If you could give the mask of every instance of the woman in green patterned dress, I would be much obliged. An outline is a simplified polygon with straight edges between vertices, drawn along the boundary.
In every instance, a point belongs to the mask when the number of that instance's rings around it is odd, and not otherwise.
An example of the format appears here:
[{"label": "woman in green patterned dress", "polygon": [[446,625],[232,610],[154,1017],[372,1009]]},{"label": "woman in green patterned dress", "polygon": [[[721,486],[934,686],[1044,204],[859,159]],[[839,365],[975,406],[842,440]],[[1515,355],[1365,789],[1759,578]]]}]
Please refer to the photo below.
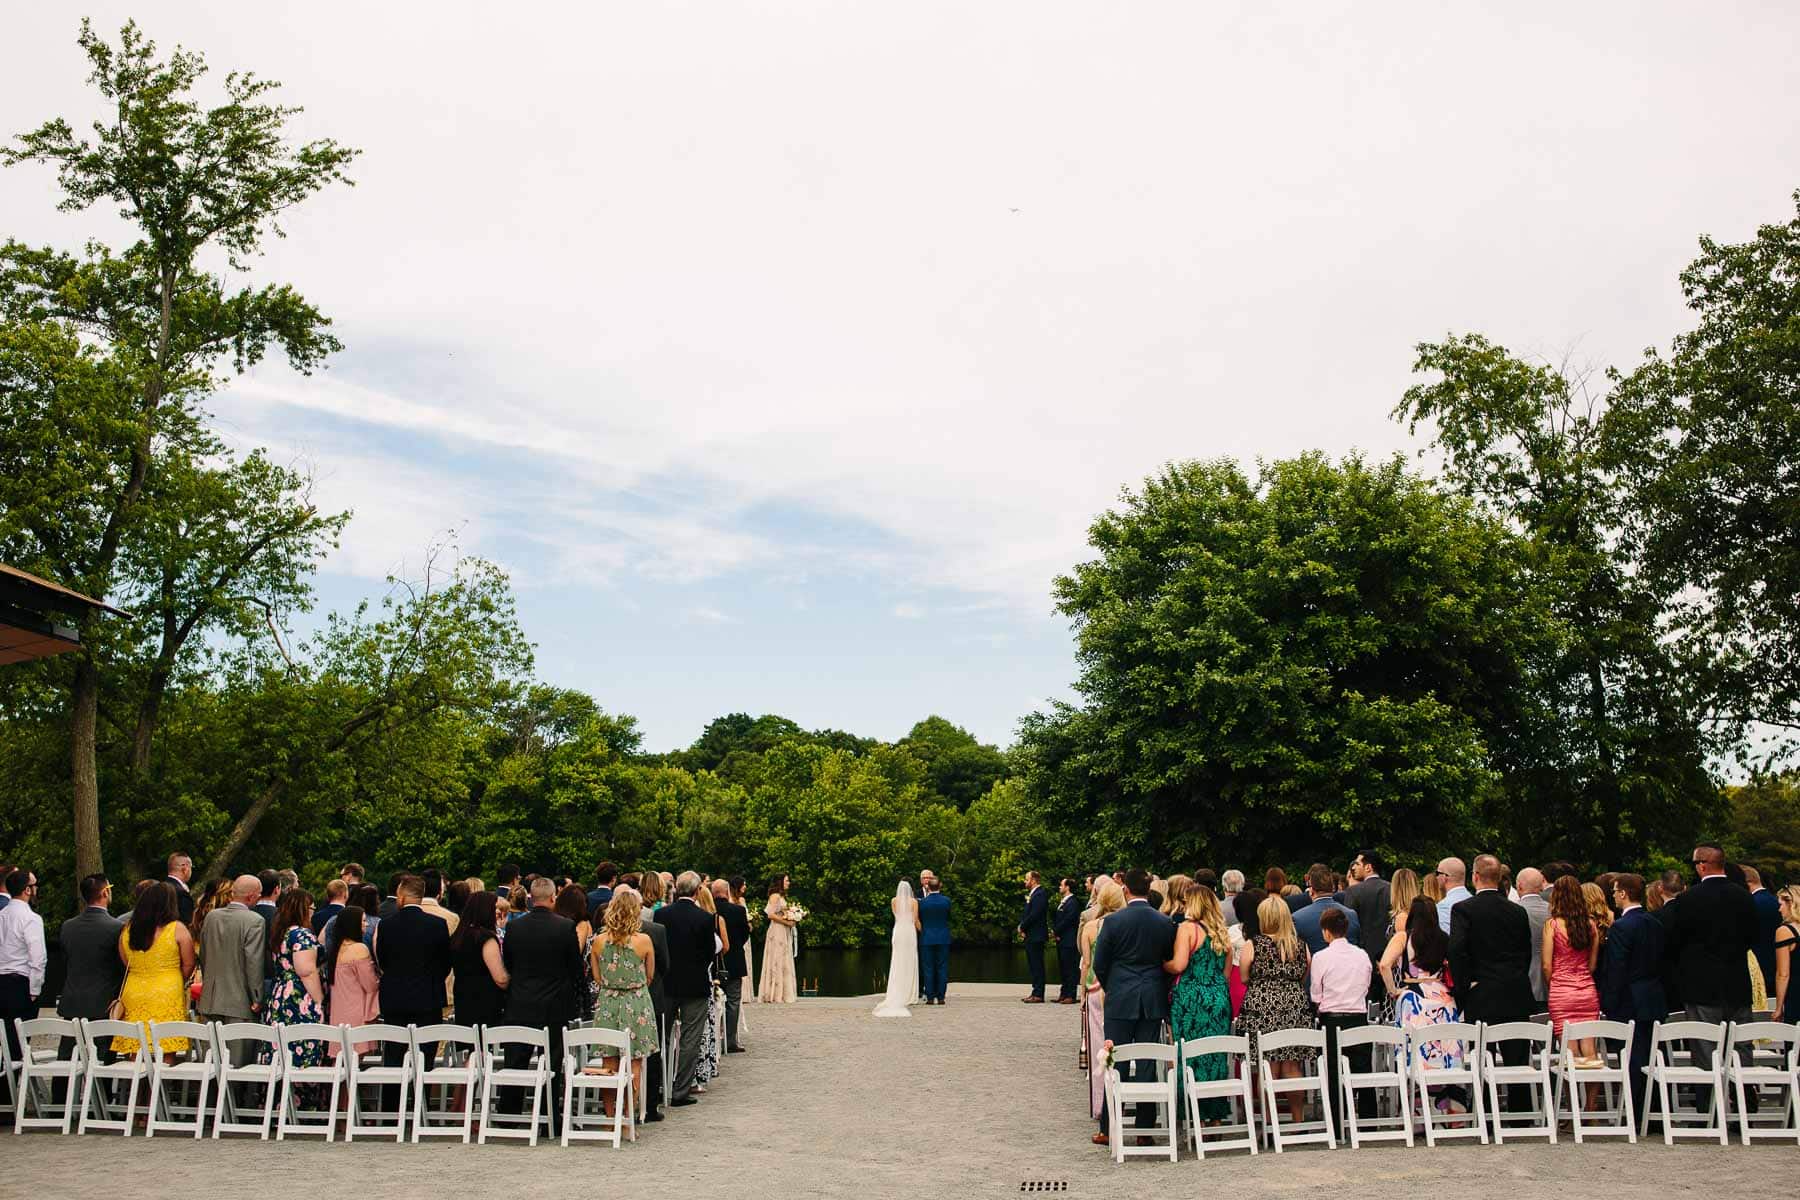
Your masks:
[{"label": "woman in green patterned dress", "polygon": [[[1183,1042],[1231,1033],[1231,1013],[1225,966],[1230,944],[1219,903],[1210,887],[1195,885],[1186,896],[1185,919],[1177,928],[1173,956],[1163,968],[1177,977],[1173,991],[1170,1020],[1175,1040]],[[1227,1055],[1207,1053],[1194,1061],[1195,1078],[1202,1082],[1222,1080],[1227,1073]],[[1200,1100],[1199,1108],[1202,1119],[1210,1123],[1228,1118],[1231,1103],[1222,1097]]]},{"label": "woman in green patterned dress", "polygon": [[[644,1060],[659,1049],[656,1021],[648,986],[657,969],[651,940],[641,929],[642,904],[637,891],[623,887],[616,889],[605,909],[604,928],[593,937],[589,950],[590,970],[597,987],[593,1021],[595,1027],[625,1031],[630,1035],[634,1095],[642,1096]],[[615,1055],[602,1061],[603,1074],[617,1070],[618,1060]],[[610,1116],[611,1095],[605,1094],[602,1099]]]}]

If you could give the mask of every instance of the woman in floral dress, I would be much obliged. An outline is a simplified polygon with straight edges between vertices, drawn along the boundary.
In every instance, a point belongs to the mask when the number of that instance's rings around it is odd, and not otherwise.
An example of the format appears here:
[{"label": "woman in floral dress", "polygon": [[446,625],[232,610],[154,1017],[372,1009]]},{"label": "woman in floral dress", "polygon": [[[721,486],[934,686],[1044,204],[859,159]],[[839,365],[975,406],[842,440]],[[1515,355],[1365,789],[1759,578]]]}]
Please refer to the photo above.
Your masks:
[{"label": "woman in floral dress", "polygon": [[758,992],[759,1001],[769,1003],[793,1003],[798,997],[792,938],[793,921],[785,915],[785,894],[790,880],[782,874],[771,881],[764,911],[768,919],[768,928],[763,949],[762,975]]},{"label": "woman in floral dress", "polygon": [[[273,950],[264,1023],[271,1025],[326,1023],[323,983],[318,963],[319,945],[310,928],[313,911],[313,895],[302,888],[283,894],[271,930]],[[307,1040],[294,1045],[290,1055],[293,1066],[320,1066],[326,1062],[326,1043],[317,1040]],[[263,1062],[272,1057],[264,1050]]]},{"label": "woman in floral dress", "polygon": [[[1404,1029],[1461,1021],[1461,1015],[1447,983],[1448,939],[1437,922],[1437,905],[1423,894],[1414,899],[1380,964],[1380,974],[1393,1001],[1394,1023]],[[1462,1058],[1460,1043],[1433,1041],[1417,1045],[1414,1052],[1433,1068],[1460,1067]],[[1460,1088],[1445,1088],[1440,1091],[1435,1102],[1439,1110],[1447,1114],[1467,1112],[1466,1098]]]},{"label": "woman in floral dress", "polygon": [[[1183,922],[1177,927],[1173,957],[1164,964],[1164,970],[1176,976],[1171,1003],[1170,1024],[1178,1043],[1231,1033],[1230,997],[1225,974],[1226,955],[1230,947],[1222,912],[1211,888],[1194,883],[1186,891]],[[1229,1068],[1226,1054],[1206,1054],[1193,1061],[1195,1079],[1206,1082],[1224,1079]],[[1224,1098],[1208,1098],[1199,1102],[1200,1118],[1211,1123],[1230,1116],[1230,1101]]]},{"label": "woman in floral dress", "polygon": [[[1313,1027],[1305,986],[1311,955],[1297,936],[1285,898],[1273,893],[1256,908],[1260,931],[1244,949],[1242,967],[1246,975],[1247,989],[1238,1024],[1238,1033],[1255,1038],[1280,1030]],[[1276,1078],[1298,1077],[1317,1052],[1309,1047],[1293,1047],[1271,1052],[1268,1058]],[[1307,1094],[1302,1090],[1288,1093],[1290,1120],[1301,1121]],[[1253,1052],[1260,1054],[1259,1047],[1252,1045]]]},{"label": "woman in floral dress", "polygon": [[[590,973],[597,986],[594,1027],[625,1031],[630,1035],[634,1094],[642,1097],[644,1060],[659,1050],[657,1026],[648,987],[657,970],[651,938],[641,928],[642,904],[639,894],[631,888],[617,888],[604,910],[604,924],[589,945]],[[618,1062],[616,1055],[600,1064],[605,1074],[617,1070]],[[611,1097],[604,1095],[603,1100],[610,1112]]]}]

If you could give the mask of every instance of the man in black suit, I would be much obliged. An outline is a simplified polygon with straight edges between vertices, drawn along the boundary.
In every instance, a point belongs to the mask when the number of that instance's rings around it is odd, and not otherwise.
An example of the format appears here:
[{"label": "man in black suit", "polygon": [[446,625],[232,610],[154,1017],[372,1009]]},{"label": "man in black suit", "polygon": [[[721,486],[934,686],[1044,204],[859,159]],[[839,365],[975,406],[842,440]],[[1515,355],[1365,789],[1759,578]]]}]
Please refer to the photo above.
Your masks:
[{"label": "man in black suit", "polygon": [[[568,1021],[579,1015],[578,987],[583,985],[585,966],[574,922],[553,912],[557,889],[552,878],[541,876],[534,879],[529,890],[531,910],[525,917],[508,925],[502,958],[510,979],[505,1010],[505,1023],[548,1030],[552,1083],[550,1090],[552,1112],[561,1093],[563,1034]],[[522,1045],[508,1045],[504,1064],[508,1070],[525,1069],[530,1063],[530,1048]],[[510,1096],[503,1096],[501,1111],[515,1113],[522,1110],[523,1090],[509,1087]]]},{"label": "man in black suit", "polygon": [[600,911],[610,900],[619,872],[615,864],[608,861],[601,861],[597,866],[595,874],[596,886],[585,895],[591,922],[597,927],[602,919]]},{"label": "man in black suit", "polygon": [[667,931],[669,946],[667,993],[682,1026],[671,1106],[693,1105],[698,1099],[691,1094],[702,1045],[710,986],[709,969],[714,955],[715,919],[696,904],[693,898],[701,886],[699,874],[686,870],[675,880],[675,902],[657,911],[656,920]]},{"label": "man in black suit", "polygon": [[166,865],[166,881],[175,889],[180,920],[184,925],[191,924],[194,908],[194,901],[189,889],[193,870],[192,860],[186,853],[176,852],[169,856]]},{"label": "man in black suit", "polygon": [[[1476,893],[1452,907],[1449,952],[1454,991],[1465,1021],[1496,1023],[1529,1019],[1534,1008],[1529,972],[1531,945],[1529,916],[1523,908],[1510,902],[1499,888],[1502,866],[1492,854],[1477,857],[1473,869]],[[1523,1065],[1529,1044],[1515,1040],[1500,1043],[1501,1058],[1509,1065]],[[1527,1096],[1518,1086],[1508,1086],[1506,1111],[1517,1111]]]},{"label": "man in black suit", "polygon": [[[1149,904],[1150,875],[1135,867],[1124,874],[1127,905],[1106,919],[1093,948],[1094,973],[1106,996],[1102,1036],[1116,1046],[1132,1043],[1160,1042],[1161,1026],[1168,1015],[1168,982],[1162,965],[1173,955],[1175,924]],[[1121,1080],[1149,1079],[1150,1063],[1125,1063],[1121,1070]],[[1138,1105],[1136,1125],[1147,1128],[1154,1123],[1154,1105]],[[1104,1130],[1093,1139],[1099,1144],[1106,1144],[1109,1130]]]},{"label": "man in black suit", "polygon": [[[1391,889],[1390,882],[1381,876],[1379,858],[1373,850],[1360,850],[1351,866],[1351,876],[1357,880],[1346,889],[1343,902],[1357,917],[1359,933],[1358,943],[1375,965],[1386,950],[1386,930],[1390,921]],[[1376,971],[1371,981],[1370,999],[1379,1000],[1385,996],[1385,986],[1380,973]]]},{"label": "man in black suit", "polygon": [[408,877],[409,872],[395,872],[390,878],[388,892],[381,902],[377,912],[379,919],[384,921],[395,914],[399,908],[398,890],[401,882]]},{"label": "man in black suit", "polygon": [[1045,1002],[1046,977],[1045,948],[1047,937],[1048,895],[1036,871],[1028,871],[1025,877],[1027,894],[1017,933],[1024,943],[1031,981],[1031,992],[1021,1000],[1026,1003],[1040,1004]]},{"label": "man in black suit", "polygon": [[[1751,990],[1747,962],[1757,934],[1757,912],[1749,892],[1726,879],[1724,853],[1718,845],[1707,843],[1695,847],[1691,860],[1700,881],[1665,908],[1666,955],[1673,960],[1679,993],[1691,1019],[1707,1023],[1750,1021]],[[1711,1046],[1698,1043],[1694,1047],[1697,1065],[1712,1066]],[[1702,1107],[1708,1097],[1697,1088]],[[1754,1099],[1747,1105],[1755,1111]]]},{"label": "man in black suit", "polygon": [[1074,894],[1072,879],[1065,877],[1060,880],[1059,887],[1060,899],[1052,919],[1053,934],[1058,947],[1059,987],[1058,1004],[1078,1004],[1079,950],[1078,945],[1082,905]]},{"label": "man in black suit", "polygon": [[[421,908],[424,888],[421,877],[403,874],[396,882],[397,907],[393,915],[381,921],[374,951],[380,972],[379,997],[382,1022],[397,1025],[428,1025],[441,1023],[445,997],[444,982],[452,967],[447,924]],[[384,1065],[398,1066],[406,1048],[394,1043],[383,1043]],[[421,1058],[428,1069],[434,1063],[436,1042],[420,1043]],[[384,1089],[384,1107],[393,1108],[397,1099]]]},{"label": "man in black suit", "polygon": [[713,881],[712,890],[716,908],[725,925],[728,944],[722,956],[726,1027],[726,1053],[741,1053],[745,1050],[739,1043],[738,1033],[741,1014],[742,992],[748,972],[745,950],[750,934],[749,920],[746,908],[731,901],[732,885],[722,879]]},{"label": "man in black suit", "polygon": [[1646,882],[1637,874],[1619,874],[1613,880],[1613,901],[1621,912],[1605,939],[1598,975],[1602,1011],[1608,1020],[1636,1023],[1629,1053],[1631,1087],[1635,1112],[1642,1114],[1646,1081],[1643,1074],[1651,1050],[1650,1037],[1654,1023],[1666,1019],[1668,1006],[1663,985],[1663,966],[1666,938],[1663,924],[1643,909]]}]

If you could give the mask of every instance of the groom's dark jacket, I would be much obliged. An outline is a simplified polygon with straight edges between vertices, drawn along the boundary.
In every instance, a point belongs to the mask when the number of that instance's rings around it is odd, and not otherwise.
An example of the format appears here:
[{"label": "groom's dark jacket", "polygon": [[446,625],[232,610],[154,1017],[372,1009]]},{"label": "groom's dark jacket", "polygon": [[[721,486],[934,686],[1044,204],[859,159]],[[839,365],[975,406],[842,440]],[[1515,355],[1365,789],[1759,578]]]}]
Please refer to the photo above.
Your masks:
[{"label": "groom's dark jacket", "polygon": [[1033,888],[1025,901],[1019,926],[1027,944],[1043,944],[1047,939],[1048,892],[1041,884]]},{"label": "groom's dark jacket", "polygon": [[1123,909],[1106,917],[1092,951],[1095,977],[1105,992],[1105,1020],[1158,1020],[1168,1015],[1168,982],[1161,965],[1173,955],[1175,924],[1147,903],[1135,899]]}]

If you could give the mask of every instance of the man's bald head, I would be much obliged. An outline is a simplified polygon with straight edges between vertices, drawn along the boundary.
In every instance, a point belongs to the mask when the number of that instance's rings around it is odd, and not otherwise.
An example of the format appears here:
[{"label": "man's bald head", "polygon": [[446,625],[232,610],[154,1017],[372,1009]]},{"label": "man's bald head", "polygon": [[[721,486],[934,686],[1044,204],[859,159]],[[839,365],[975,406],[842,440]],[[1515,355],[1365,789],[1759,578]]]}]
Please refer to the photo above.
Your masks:
[{"label": "man's bald head", "polygon": [[250,905],[260,898],[262,891],[261,881],[257,875],[245,874],[237,877],[234,881],[232,889],[232,900]]},{"label": "man's bald head", "polygon": [[1516,880],[1517,888],[1521,895],[1529,895],[1541,893],[1546,883],[1545,876],[1537,867],[1525,867],[1519,873]]},{"label": "man's bald head", "polygon": [[1497,887],[1500,882],[1504,869],[1497,857],[1483,854],[1475,859],[1473,870],[1475,881],[1479,887]]},{"label": "man's bald head", "polygon": [[1439,874],[1443,876],[1447,887],[1463,886],[1467,878],[1467,869],[1465,863],[1458,857],[1447,857],[1440,861],[1437,869]]},{"label": "man's bald head", "polygon": [[729,902],[731,898],[731,888],[727,881],[720,879],[712,881],[711,890],[716,901]]}]

